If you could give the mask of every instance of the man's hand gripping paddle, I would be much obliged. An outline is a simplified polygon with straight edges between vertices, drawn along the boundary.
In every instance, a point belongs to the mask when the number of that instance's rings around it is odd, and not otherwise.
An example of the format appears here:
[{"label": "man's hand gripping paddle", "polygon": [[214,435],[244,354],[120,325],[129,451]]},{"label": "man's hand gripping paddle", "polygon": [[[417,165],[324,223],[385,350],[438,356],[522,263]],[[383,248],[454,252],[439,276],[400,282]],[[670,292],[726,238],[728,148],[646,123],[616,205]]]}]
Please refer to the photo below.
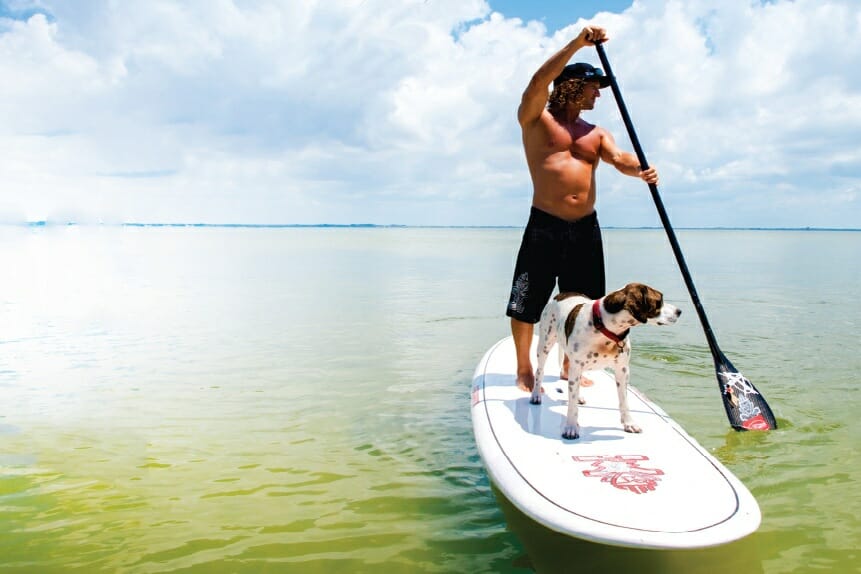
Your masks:
[{"label": "man's hand gripping paddle", "polygon": [[[718,345],[684,259],[683,255],[655,184],[649,184],[649,188],[686,285],[701,322],[714,360],[719,388],[730,425],[736,430],[771,430],[777,428],[777,422],[768,404],[763,396],[749,380],[740,373],[724,355]],[[594,44],[610,82],[610,86],[634,148],[642,170],[648,169],[648,163],[637,136],[605,52],[601,43]]]}]

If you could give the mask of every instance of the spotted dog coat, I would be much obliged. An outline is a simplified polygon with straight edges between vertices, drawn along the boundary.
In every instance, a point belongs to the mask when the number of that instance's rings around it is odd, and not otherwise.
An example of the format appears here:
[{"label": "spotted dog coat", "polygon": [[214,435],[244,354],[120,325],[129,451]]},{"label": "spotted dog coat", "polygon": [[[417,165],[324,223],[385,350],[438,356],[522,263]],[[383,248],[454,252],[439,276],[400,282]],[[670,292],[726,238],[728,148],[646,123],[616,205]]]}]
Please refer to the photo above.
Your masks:
[{"label": "spotted dog coat", "polygon": [[681,312],[677,307],[663,302],[663,294],[647,285],[632,283],[619,290],[610,293],[596,301],[575,293],[561,293],[546,305],[540,319],[537,366],[531,400],[531,404],[541,404],[541,390],[545,364],[550,350],[558,339],[560,349],[569,358],[568,389],[568,410],[562,437],[568,439],[579,439],[578,405],[586,403],[580,396],[580,382],[583,371],[611,367],[614,372],[619,400],[621,422],[626,432],[638,433],[642,430],[633,422],[627,402],[627,386],[630,374],[629,368],[631,345],[627,335],[630,328],[639,324],[667,325],[675,323]]}]

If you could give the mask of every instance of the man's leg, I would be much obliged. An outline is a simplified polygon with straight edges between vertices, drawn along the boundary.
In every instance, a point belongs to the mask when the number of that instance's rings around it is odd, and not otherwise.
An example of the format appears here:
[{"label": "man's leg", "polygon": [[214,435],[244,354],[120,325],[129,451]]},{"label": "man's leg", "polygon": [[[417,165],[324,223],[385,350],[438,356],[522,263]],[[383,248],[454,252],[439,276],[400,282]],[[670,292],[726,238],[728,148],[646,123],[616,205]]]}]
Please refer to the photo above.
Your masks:
[{"label": "man's leg", "polygon": [[531,392],[535,384],[534,374],[531,363],[530,350],[533,337],[534,324],[525,322],[512,318],[511,321],[511,330],[516,350],[517,366],[517,386],[522,390]]},{"label": "man's leg", "polygon": [[[605,293],[605,273],[602,235],[596,212],[579,221],[576,235],[567,252],[568,256],[561,267],[564,271],[559,278],[559,291],[572,291],[581,293],[592,299],[600,299]],[[559,376],[566,380],[569,370],[568,360],[566,356]],[[590,386],[594,383],[585,376],[581,376],[581,388]]]}]

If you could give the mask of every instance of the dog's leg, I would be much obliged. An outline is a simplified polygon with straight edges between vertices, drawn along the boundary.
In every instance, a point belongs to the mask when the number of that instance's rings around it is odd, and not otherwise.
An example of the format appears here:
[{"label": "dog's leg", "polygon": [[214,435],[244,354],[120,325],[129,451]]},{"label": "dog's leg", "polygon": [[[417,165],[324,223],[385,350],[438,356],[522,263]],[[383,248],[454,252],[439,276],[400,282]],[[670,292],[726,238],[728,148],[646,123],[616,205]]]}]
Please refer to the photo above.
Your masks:
[{"label": "dog's leg", "polygon": [[575,439],[579,438],[578,411],[581,403],[579,394],[580,390],[580,380],[582,373],[582,367],[578,365],[572,360],[570,363],[570,369],[568,383],[568,405],[566,422],[561,436],[566,439]]},{"label": "dog's leg", "polygon": [[530,404],[541,404],[542,400],[541,391],[545,367],[550,351],[556,341],[556,332],[557,314],[552,311],[552,308],[548,308],[542,314],[539,329],[539,334],[537,352],[537,358],[535,380],[530,400]]},{"label": "dog's leg", "polygon": [[560,380],[567,380],[567,376],[562,378],[562,374],[565,370],[565,363],[566,357],[564,348],[566,344],[559,344],[557,348],[558,352],[558,359],[560,367]]},{"label": "dog's leg", "polygon": [[621,361],[614,367],[614,372],[618,395],[621,420],[625,432],[634,433],[641,433],[641,428],[635,424],[631,416],[628,404],[627,395],[627,389],[630,373],[629,364],[625,361]]}]

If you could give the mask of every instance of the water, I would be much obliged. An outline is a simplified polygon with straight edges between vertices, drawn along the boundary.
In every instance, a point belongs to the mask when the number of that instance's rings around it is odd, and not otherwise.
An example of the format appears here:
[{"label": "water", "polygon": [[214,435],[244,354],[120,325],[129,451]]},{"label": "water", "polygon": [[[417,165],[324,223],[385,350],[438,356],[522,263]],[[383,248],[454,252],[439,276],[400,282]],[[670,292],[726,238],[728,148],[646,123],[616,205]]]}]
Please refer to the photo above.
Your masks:
[{"label": "water", "polygon": [[637,552],[582,543],[545,531],[495,498],[474,446],[468,410],[472,371],[486,348],[508,333],[504,311],[519,229],[377,229],[46,227],[0,227],[0,486],[0,572],[280,572],[471,573],[625,571],[682,573],[724,570],[742,573],[859,572],[861,539],[861,432],[857,423],[860,307],[855,301],[861,277],[861,232],[681,231],[680,241],[723,351],[767,397],[781,425],[777,432],[740,434],[728,430],[709,353],[662,231],[606,230],[609,286],[635,280],[652,284],[686,311],[677,327],[636,330],[632,382],[667,411],[746,483],[760,503],[764,520],[758,532],[740,543],[696,552]]}]

